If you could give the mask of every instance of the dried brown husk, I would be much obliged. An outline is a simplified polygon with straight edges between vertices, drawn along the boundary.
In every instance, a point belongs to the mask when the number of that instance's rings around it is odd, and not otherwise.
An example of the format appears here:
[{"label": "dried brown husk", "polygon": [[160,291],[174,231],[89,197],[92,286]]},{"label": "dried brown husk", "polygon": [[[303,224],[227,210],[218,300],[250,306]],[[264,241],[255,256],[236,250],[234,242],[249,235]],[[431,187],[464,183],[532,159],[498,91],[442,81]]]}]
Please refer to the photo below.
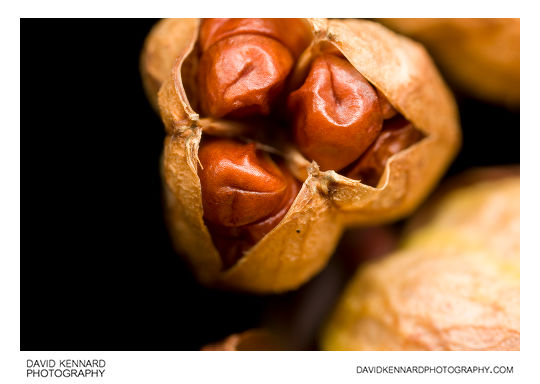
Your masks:
[{"label": "dried brown husk", "polygon": [[446,77],[461,90],[485,100],[513,107],[519,106],[520,96],[520,19],[430,19],[378,19],[381,23],[398,32],[411,37],[425,44]]},{"label": "dried brown husk", "polygon": [[401,249],[381,261],[359,270],[347,288],[328,324],[322,339],[322,348],[330,350],[519,350],[520,334],[519,189],[519,176],[481,182],[448,193],[435,207],[430,207],[430,220],[421,227],[417,227],[406,239]]},{"label": "dried brown husk", "polygon": [[325,265],[346,225],[355,224],[373,224],[403,217],[416,207],[437,181],[456,152],[460,141],[457,111],[454,99],[437,72],[429,57],[421,46],[388,30],[379,24],[360,20],[330,21],[323,19],[305,19],[306,32],[312,35],[312,43],[301,56],[290,78],[290,88],[301,78],[317,54],[328,49],[338,50],[373,84],[385,95],[393,106],[426,136],[421,141],[390,158],[377,187],[372,187],[340,175],[333,171],[320,172],[316,164],[308,161],[287,141],[273,141],[274,150],[285,158],[289,169],[305,183],[285,218],[231,268],[224,270],[203,219],[200,184],[197,174],[197,153],[202,134],[215,133],[217,124],[226,132],[227,122],[200,118],[194,109],[197,97],[187,98],[193,94],[195,76],[190,76],[197,64],[196,43],[198,26],[194,24],[191,29],[180,29],[189,46],[177,59],[168,78],[161,86],[158,98],[159,108],[168,135],[165,141],[163,168],[171,233],[177,248],[184,253],[202,283],[256,292],[277,292],[294,289],[309,279]]},{"label": "dried brown husk", "polygon": [[186,50],[191,49],[192,41],[185,37],[190,35],[193,29],[198,27],[199,19],[182,19],[182,22],[178,22],[178,19],[163,19],[152,28],[145,42],[141,56],[140,69],[146,94],[153,106],[157,109],[157,94],[161,85],[167,78],[170,74],[171,69],[179,56],[184,56]]}]

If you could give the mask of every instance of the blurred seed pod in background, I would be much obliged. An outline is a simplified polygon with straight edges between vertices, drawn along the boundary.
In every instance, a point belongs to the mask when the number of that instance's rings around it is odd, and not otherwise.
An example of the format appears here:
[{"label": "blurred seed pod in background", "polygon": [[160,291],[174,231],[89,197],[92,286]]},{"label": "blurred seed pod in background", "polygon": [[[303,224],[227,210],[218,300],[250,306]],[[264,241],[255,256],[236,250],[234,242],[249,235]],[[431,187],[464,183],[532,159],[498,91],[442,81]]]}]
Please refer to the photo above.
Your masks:
[{"label": "blurred seed pod in background", "polygon": [[520,333],[519,176],[508,176],[508,172],[488,171],[488,177],[484,178],[476,171],[481,180],[471,184],[471,176],[464,176],[466,182],[447,193],[419,214],[420,219],[412,221],[411,228],[400,249],[383,259],[359,270],[346,289],[323,333],[321,344],[323,349],[332,350],[520,350]]},{"label": "blurred seed pod in background", "polygon": [[408,36],[424,44],[451,85],[463,92],[483,100],[513,108],[519,107],[520,97],[520,19],[496,19],[492,18],[472,19],[446,18],[436,19],[425,18],[419,19],[398,18],[394,19],[376,19],[381,23],[401,34]]}]

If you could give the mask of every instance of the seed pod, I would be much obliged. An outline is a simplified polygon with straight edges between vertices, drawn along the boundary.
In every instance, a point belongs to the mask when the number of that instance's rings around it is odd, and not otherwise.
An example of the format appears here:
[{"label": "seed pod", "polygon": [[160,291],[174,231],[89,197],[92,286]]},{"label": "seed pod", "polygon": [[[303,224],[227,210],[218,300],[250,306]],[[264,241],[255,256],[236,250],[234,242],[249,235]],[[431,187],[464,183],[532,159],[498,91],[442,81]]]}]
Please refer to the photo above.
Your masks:
[{"label": "seed pod", "polygon": [[385,165],[392,156],[409,147],[420,140],[422,137],[422,133],[414,128],[411,123],[399,116],[389,121],[386,125],[384,130],[356,163],[349,169],[344,172],[347,177],[359,180],[368,185],[376,185],[381,174],[383,173]]},{"label": "seed pod", "polygon": [[231,335],[221,341],[204,346],[201,350],[206,351],[272,351],[285,350],[286,346],[279,337],[270,331],[263,329],[252,329],[240,333]]},{"label": "seed pod", "polygon": [[203,214],[215,244],[221,255],[225,268],[232,266],[245,252],[280,222],[289,209],[299,190],[299,184],[287,169],[278,167],[266,153],[256,148],[254,143],[242,144],[230,139],[218,139],[206,142],[200,147],[199,158],[201,165],[198,173],[201,182]]},{"label": "seed pod", "polygon": [[[224,109],[216,117],[204,114],[205,95],[201,95],[201,70],[205,53],[232,37],[257,35],[253,31],[257,23],[239,23],[245,30],[234,32],[218,23],[213,31],[200,30],[204,37],[202,44],[198,24],[190,20],[191,29],[175,29],[182,32],[183,48],[159,92],[159,108],[167,134],[164,146],[163,163],[166,209],[174,244],[188,259],[200,281],[206,284],[255,292],[278,292],[293,289],[308,280],[325,265],[346,225],[384,222],[402,217],[414,209],[437,181],[457,150],[460,138],[456,107],[453,98],[422,47],[389,31],[377,23],[365,21],[328,21],[324,19],[287,19],[279,21],[280,28],[267,28],[259,35],[266,37],[271,33],[273,39],[287,49],[295,61],[282,87],[270,97],[271,115],[266,118],[260,109],[255,120],[230,120],[231,112]],[[376,111],[384,119],[397,113],[411,123],[421,139],[410,146],[390,155],[372,186],[350,178],[333,170],[321,171],[318,164],[305,157],[290,138],[290,128],[282,127],[287,95],[301,88],[318,57],[332,55],[332,61],[345,62],[347,67],[355,69],[369,97],[378,99]],[[201,139],[211,136],[227,137],[246,142],[255,141],[258,148],[275,156],[303,185],[284,217],[255,244],[230,266],[214,245],[222,240],[212,238],[208,217],[205,218],[198,157]],[[162,44],[159,34],[151,33],[146,46],[158,47]],[[239,81],[257,69],[240,69]],[[257,81],[250,81],[244,89],[250,90]],[[355,164],[353,155],[346,160]],[[171,23],[186,23],[180,19]]]},{"label": "seed pod", "polygon": [[481,182],[454,190],[430,208],[428,221],[416,228],[407,236],[401,249],[381,261],[359,270],[342,297],[323,335],[322,348],[330,350],[519,350],[520,335],[519,226],[519,177],[506,178]]},{"label": "seed pod", "polygon": [[340,170],[358,158],[376,138],[382,128],[383,120],[376,91],[362,75],[346,60],[334,55],[321,55],[314,60],[309,73],[302,87],[290,94],[288,101],[288,108],[294,116],[294,131],[297,145],[304,154],[318,163],[321,170]]},{"label": "seed pod", "polygon": [[520,19],[495,19],[491,18],[463,19],[456,18],[432,19],[428,18],[416,19],[379,19],[379,21],[395,31],[411,37],[425,45],[445,75],[451,83],[462,91],[487,101],[512,107],[519,107],[520,95]]},{"label": "seed pod", "polygon": [[285,81],[295,60],[308,43],[301,32],[295,33],[294,24],[284,19],[206,19],[201,24],[199,35],[199,44],[202,54],[198,71],[199,89],[202,113],[215,117],[242,117],[258,115],[268,116],[271,112],[271,108],[283,89]]},{"label": "seed pod", "polygon": [[271,106],[283,88],[284,82],[293,64],[293,59],[290,53],[283,45],[271,38],[255,35],[239,35],[220,40],[213,45],[202,55],[199,68],[199,78],[201,102],[201,111],[206,115],[217,117],[243,117],[257,115],[269,115],[271,111]]}]

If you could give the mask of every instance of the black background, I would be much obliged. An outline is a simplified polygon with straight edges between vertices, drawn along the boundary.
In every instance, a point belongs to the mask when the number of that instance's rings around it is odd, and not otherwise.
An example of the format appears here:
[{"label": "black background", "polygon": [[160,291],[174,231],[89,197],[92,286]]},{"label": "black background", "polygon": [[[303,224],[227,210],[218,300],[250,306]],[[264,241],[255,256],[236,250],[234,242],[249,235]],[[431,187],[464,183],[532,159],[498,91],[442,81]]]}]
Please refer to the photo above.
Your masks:
[{"label": "black background", "polygon": [[[237,332],[259,325],[270,309],[297,302],[305,290],[316,284],[320,276],[300,291],[279,296],[261,297],[220,292],[199,287],[178,255],[172,250],[162,216],[160,182],[158,167],[164,136],[161,122],[148,103],[142,89],[138,66],[143,40],[156,20],[32,20],[21,20],[21,96],[22,170],[21,313],[21,350],[190,350]],[[463,149],[447,175],[475,166],[519,163],[519,114],[458,95],[464,136]]]}]

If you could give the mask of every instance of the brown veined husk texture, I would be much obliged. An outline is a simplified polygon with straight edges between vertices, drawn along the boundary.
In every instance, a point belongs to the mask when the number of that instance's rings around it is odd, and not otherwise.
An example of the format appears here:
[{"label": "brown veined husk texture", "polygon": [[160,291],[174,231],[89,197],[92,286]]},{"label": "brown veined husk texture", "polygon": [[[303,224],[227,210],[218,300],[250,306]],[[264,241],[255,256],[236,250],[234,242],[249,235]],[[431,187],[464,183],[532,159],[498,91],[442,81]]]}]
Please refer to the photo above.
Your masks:
[{"label": "brown veined husk texture", "polygon": [[520,96],[520,19],[431,19],[380,19],[379,21],[395,31],[411,37],[425,45],[433,56],[445,76],[461,90],[485,100],[513,107],[519,106]]},{"label": "brown veined husk texture", "polygon": [[520,350],[520,319],[519,176],[497,180],[485,181],[455,190],[442,199],[430,214],[430,221],[407,236],[402,248],[381,261],[359,270],[347,288],[329,322],[322,339],[322,348],[329,350]]},{"label": "brown veined husk texture", "polygon": [[[378,186],[374,188],[344,177],[332,171],[320,172],[315,164],[311,164],[287,143],[274,144],[288,161],[289,168],[304,181],[304,185],[285,218],[231,268],[223,270],[221,260],[203,220],[200,184],[197,174],[198,148],[202,135],[219,125],[222,132],[227,132],[228,122],[200,118],[194,107],[197,98],[192,92],[197,65],[196,44],[198,33],[198,21],[178,19],[161,23],[187,23],[191,28],[167,27],[183,35],[182,43],[183,49],[159,92],[158,103],[167,134],[164,147],[163,170],[167,208],[173,240],[178,249],[187,257],[200,281],[206,284],[263,293],[294,289],[309,279],[325,265],[346,225],[355,224],[372,224],[400,218],[412,211],[433,187],[457,151],[460,139],[457,111],[454,100],[425,51],[421,46],[388,30],[379,24],[361,20],[329,21],[322,19],[307,19],[303,21],[312,43],[300,57],[290,77],[292,83],[300,78],[316,55],[329,47],[339,50],[359,71],[387,97],[394,107],[427,136],[421,141],[392,157],[387,164]],[[158,33],[151,33],[146,46],[158,50],[161,43]],[[229,134],[234,133],[234,125],[229,123]]]}]

